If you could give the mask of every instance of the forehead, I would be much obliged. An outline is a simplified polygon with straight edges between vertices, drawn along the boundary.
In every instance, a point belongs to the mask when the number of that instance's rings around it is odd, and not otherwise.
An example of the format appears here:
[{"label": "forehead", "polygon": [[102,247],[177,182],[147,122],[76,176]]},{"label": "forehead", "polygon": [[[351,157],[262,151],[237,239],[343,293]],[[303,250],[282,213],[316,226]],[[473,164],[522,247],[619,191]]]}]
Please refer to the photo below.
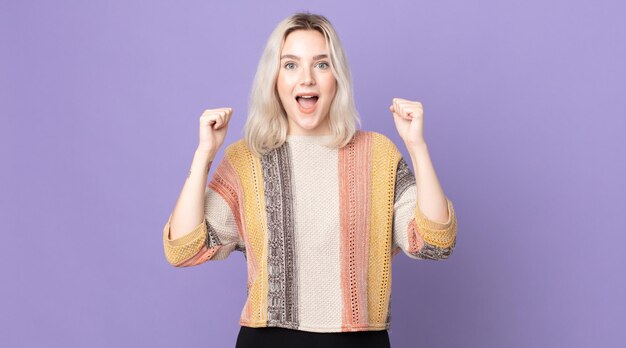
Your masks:
[{"label": "forehead", "polygon": [[324,36],[319,32],[315,30],[297,30],[288,34],[284,43],[281,54],[289,54],[306,56],[309,55],[316,55],[322,53],[326,53],[327,45]]}]

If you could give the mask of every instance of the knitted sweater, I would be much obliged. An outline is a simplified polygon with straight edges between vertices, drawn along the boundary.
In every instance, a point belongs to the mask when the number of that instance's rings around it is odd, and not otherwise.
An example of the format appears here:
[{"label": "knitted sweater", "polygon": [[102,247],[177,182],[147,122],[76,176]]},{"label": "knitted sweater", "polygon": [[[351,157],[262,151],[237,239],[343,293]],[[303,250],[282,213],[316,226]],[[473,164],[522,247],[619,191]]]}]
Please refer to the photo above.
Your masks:
[{"label": "knitted sweater", "polygon": [[228,147],[205,191],[205,219],[186,235],[172,240],[169,234],[171,214],[163,230],[164,251],[168,262],[175,267],[195,266],[210,260],[223,260],[234,250],[241,251],[246,259],[248,273],[246,302],[241,313],[239,325],[251,327],[281,327],[314,332],[339,332],[390,329],[392,258],[401,251],[412,259],[440,260],[449,257],[456,243],[456,218],[451,201],[447,198],[449,219],[445,224],[429,220],[419,209],[414,175],[399,151],[390,139],[376,132],[358,131],[349,144],[339,149],[323,146],[330,136],[288,135],[284,144],[259,158],[251,155],[242,138]]}]

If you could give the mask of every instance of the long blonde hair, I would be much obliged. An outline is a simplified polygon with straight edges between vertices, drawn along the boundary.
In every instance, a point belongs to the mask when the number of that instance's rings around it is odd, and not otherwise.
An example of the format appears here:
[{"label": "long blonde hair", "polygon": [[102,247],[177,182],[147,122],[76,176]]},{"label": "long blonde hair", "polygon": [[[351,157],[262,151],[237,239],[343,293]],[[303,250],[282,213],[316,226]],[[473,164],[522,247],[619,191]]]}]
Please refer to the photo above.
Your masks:
[{"label": "long blonde hair", "polygon": [[296,13],[280,22],[270,35],[260,59],[254,79],[250,96],[248,117],[244,127],[244,139],[251,152],[259,157],[271,149],[281,146],[286,140],[288,128],[287,115],[280,100],[276,87],[276,83],[280,65],[280,54],[286,38],[292,32],[298,30],[315,30],[321,33],[325,38],[331,61],[331,69],[337,84],[336,93],[330,107],[329,116],[330,131],[333,136],[327,146],[336,147],[342,147],[348,144],[360,126],[361,121],[354,102],[351,75],[344,50],[339,38],[331,23],[324,16],[308,13]]}]

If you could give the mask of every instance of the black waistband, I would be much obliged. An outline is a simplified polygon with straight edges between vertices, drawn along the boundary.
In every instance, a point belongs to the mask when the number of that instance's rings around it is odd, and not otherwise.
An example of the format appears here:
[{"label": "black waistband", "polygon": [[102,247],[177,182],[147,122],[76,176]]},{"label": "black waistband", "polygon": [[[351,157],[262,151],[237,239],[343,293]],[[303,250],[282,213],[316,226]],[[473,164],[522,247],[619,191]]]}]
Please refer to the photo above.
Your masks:
[{"label": "black waistband", "polygon": [[335,332],[325,333],[313,332],[277,327],[266,327],[256,328],[241,326],[237,340],[236,348],[244,348],[253,347],[257,348],[272,347],[299,347],[297,348],[320,347],[328,348],[337,347],[348,348],[352,347],[367,348],[389,348],[390,344],[387,330],[362,331],[350,332]]}]

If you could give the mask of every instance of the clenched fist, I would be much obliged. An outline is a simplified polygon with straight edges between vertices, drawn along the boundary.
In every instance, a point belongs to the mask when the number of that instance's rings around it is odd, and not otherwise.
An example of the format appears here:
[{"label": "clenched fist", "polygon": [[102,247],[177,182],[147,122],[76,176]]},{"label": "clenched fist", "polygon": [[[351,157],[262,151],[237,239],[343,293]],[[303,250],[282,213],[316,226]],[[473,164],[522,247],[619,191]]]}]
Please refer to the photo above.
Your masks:
[{"label": "clenched fist", "polygon": [[394,98],[392,104],[389,108],[393,115],[395,124],[398,132],[403,141],[408,145],[413,145],[424,144],[425,142],[423,134],[423,108],[421,103],[416,101],[412,101],[400,98]]},{"label": "clenched fist", "polygon": [[228,127],[228,123],[231,117],[233,111],[232,108],[226,107],[227,108],[209,109],[205,110],[200,117],[199,138],[199,142],[198,149],[213,154],[217,153],[224,141]]}]

